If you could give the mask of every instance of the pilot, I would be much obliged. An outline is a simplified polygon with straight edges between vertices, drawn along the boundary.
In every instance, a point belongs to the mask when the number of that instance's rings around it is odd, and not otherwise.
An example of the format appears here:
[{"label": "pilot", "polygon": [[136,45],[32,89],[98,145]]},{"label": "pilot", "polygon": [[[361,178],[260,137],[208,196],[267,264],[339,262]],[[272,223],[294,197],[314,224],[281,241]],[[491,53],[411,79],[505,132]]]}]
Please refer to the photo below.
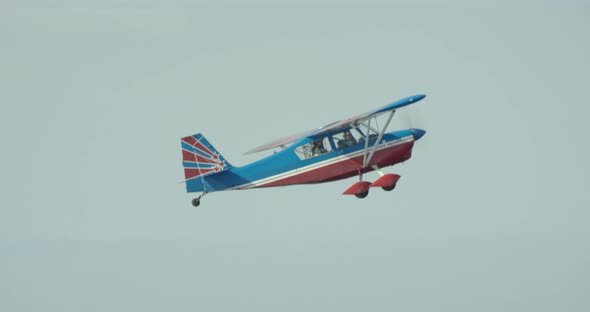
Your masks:
[{"label": "pilot", "polygon": [[348,130],[344,132],[344,139],[343,139],[338,142],[338,146],[339,148],[343,148],[351,146],[357,144],[356,140],[355,139],[351,134]]},{"label": "pilot", "polygon": [[312,152],[312,156],[317,156],[327,152],[328,151],[324,148],[323,143],[321,139],[320,139],[318,140],[317,140],[312,143],[312,147],[311,152]]}]

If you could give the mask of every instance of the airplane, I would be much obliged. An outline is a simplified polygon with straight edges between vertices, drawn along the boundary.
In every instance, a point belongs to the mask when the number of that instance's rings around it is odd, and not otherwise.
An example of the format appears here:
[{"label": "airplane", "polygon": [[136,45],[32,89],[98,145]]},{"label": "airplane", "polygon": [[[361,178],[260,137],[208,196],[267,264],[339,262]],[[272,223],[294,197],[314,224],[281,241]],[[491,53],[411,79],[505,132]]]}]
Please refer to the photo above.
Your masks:
[{"label": "airplane", "polygon": [[[329,124],[325,126],[275,140],[246,152],[250,154],[280,148],[281,150],[254,162],[240,167],[234,167],[221,155],[201,133],[181,138],[182,154],[185,180],[180,183],[185,183],[187,192],[201,192],[200,196],[192,200],[192,205],[198,207],[202,197],[212,192],[328,182],[358,176],[359,180],[341,194],[346,195],[354,195],[358,198],[366,198],[370,188],[379,187],[386,191],[392,191],[400,178],[398,174],[383,173],[381,169],[410,159],[415,141],[419,140],[425,133],[423,129],[413,128],[385,133],[397,109],[413,104],[425,98],[423,93],[399,100],[375,110]],[[380,176],[375,182],[363,181],[363,174],[376,170]],[[386,122],[379,128],[378,117],[382,120],[386,116]]]}]

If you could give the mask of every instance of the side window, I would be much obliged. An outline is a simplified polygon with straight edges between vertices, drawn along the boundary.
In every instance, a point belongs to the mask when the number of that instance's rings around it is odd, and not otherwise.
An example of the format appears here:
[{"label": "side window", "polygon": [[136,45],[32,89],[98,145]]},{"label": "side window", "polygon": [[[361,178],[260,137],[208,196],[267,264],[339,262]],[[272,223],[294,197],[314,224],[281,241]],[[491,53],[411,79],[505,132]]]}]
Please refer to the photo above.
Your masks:
[{"label": "side window", "polygon": [[328,153],[332,151],[332,146],[328,137],[325,137],[322,141],[322,145],[320,146],[323,146],[325,150],[325,153]]},{"label": "side window", "polygon": [[294,149],[295,153],[301,161],[312,157],[311,148],[311,144],[304,144],[306,145],[302,145]]},{"label": "side window", "polygon": [[355,145],[361,142],[360,139],[362,138],[358,132],[352,129],[334,135],[333,137],[337,148],[340,149]]},{"label": "side window", "polygon": [[312,158],[332,151],[332,147],[328,137],[321,139],[315,141],[298,147],[294,150],[297,156],[302,160]]}]

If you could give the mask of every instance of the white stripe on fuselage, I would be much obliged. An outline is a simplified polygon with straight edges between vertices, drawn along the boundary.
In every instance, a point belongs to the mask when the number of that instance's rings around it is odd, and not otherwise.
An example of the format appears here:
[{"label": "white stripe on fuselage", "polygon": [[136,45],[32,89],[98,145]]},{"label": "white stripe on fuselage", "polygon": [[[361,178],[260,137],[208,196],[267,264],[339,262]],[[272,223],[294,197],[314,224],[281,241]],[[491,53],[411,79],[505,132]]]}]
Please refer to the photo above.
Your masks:
[{"label": "white stripe on fuselage", "polygon": [[[227,190],[242,189],[254,188],[303,173],[314,170],[346,160],[358,157],[364,155],[364,149],[340,156],[331,158],[326,160],[303,167],[298,168],[288,171],[272,176],[247,183],[227,189]],[[413,141],[413,136],[410,135],[378,146],[377,151]]]}]

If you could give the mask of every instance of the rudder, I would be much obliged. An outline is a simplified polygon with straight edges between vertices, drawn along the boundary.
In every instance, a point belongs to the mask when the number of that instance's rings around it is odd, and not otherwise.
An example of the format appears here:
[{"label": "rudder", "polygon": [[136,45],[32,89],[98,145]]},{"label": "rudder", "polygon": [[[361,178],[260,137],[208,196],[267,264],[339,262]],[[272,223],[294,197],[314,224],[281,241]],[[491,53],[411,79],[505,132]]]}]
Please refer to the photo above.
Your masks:
[{"label": "rudder", "polygon": [[232,167],[225,159],[208,141],[202,134],[198,133],[191,136],[181,138],[181,143],[185,181],[191,180],[198,177],[205,176],[223,171],[228,170]]}]

